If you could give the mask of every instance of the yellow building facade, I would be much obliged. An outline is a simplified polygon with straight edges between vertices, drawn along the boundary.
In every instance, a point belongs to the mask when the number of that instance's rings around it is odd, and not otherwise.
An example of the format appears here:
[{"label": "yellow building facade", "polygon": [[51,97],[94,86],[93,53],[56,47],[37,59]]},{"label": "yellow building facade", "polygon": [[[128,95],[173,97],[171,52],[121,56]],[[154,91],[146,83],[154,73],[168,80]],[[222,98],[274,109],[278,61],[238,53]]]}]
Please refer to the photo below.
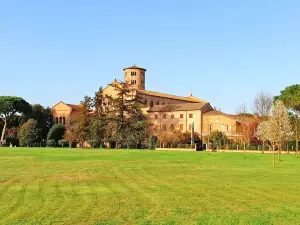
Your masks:
[{"label": "yellow building facade", "polygon": [[[135,66],[124,68],[124,81],[130,85],[132,89],[132,95],[136,95],[143,99],[144,105],[143,111],[148,115],[149,125],[152,129],[173,130],[179,130],[182,132],[186,132],[191,131],[193,123],[194,125],[194,130],[203,139],[214,131],[223,131],[228,137],[235,138],[240,137],[240,126],[248,122],[240,121],[236,116],[227,114],[213,109],[207,101],[191,96],[179,96],[146,90],[146,69],[133,65]],[[65,125],[67,129],[70,129],[77,118],[80,105],[68,104],[61,101],[51,108],[52,114],[55,123],[60,123]],[[103,89],[104,95],[114,98],[117,94],[117,90],[113,86],[109,85]],[[111,84],[116,84],[119,82],[115,80]]]}]

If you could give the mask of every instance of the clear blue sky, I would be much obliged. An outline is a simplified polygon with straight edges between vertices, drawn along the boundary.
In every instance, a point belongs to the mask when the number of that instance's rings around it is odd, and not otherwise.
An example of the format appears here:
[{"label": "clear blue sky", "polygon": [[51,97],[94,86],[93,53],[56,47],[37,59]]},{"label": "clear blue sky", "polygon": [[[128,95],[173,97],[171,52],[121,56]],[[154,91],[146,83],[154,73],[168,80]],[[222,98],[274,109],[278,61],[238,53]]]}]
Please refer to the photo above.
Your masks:
[{"label": "clear blue sky", "polygon": [[123,68],[134,64],[147,68],[146,89],[178,95],[189,95],[192,90],[193,95],[209,101],[215,106],[225,112],[232,113],[241,102],[246,103],[250,111],[254,96],[261,90],[276,95],[287,86],[300,82],[300,1],[279,0],[217,1],[197,0],[193,1],[155,0],[148,1],[134,0],[119,1],[111,0],[81,0],[56,0],[46,1],[0,0],[0,95],[16,95],[22,97],[31,103],[40,103],[45,106],[51,106],[61,100],[67,103],[79,103],[85,95],[92,95],[101,86],[105,86],[114,79],[123,80]]}]

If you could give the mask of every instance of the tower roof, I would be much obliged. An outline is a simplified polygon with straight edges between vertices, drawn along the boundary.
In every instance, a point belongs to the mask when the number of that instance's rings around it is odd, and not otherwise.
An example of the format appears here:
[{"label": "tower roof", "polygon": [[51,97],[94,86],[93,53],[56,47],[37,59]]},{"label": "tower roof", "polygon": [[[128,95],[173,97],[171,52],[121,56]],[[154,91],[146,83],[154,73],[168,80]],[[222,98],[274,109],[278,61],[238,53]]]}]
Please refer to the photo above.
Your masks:
[{"label": "tower roof", "polygon": [[138,69],[146,71],[146,69],[140,67],[135,65],[133,65],[133,66],[125,68],[122,70],[131,69]]}]

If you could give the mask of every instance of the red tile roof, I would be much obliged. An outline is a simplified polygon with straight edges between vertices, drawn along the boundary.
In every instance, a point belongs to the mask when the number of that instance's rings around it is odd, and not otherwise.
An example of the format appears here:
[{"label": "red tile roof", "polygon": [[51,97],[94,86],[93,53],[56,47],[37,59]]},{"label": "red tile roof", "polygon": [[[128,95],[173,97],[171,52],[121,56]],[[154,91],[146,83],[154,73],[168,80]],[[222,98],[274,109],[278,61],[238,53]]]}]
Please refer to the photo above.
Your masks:
[{"label": "red tile roof", "polygon": [[135,65],[134,66],[128,67],[123,69],[123,70],[130,69],[140,69],[146,71],[146,69],[139,67]]}]

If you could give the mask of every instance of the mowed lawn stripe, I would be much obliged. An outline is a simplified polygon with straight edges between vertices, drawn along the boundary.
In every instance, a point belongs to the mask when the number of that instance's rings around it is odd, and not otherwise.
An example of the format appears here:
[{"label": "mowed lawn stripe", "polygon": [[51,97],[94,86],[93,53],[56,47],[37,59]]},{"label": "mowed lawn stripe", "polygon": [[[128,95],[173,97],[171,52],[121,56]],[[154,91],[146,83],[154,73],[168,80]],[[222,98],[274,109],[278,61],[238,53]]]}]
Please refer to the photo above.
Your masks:
[{"label": "mowed lawn stripe", "polygon": [[184,152],[166,152],[139,150],[60,149],[28,148],[0,148],[0,202],[0,224],[157,224],[299,224],[300,218],[300,159],[293,155],[284,155],[281,162],[277,162],[277,168],[272,169],[271,154],[231,153]]}]

